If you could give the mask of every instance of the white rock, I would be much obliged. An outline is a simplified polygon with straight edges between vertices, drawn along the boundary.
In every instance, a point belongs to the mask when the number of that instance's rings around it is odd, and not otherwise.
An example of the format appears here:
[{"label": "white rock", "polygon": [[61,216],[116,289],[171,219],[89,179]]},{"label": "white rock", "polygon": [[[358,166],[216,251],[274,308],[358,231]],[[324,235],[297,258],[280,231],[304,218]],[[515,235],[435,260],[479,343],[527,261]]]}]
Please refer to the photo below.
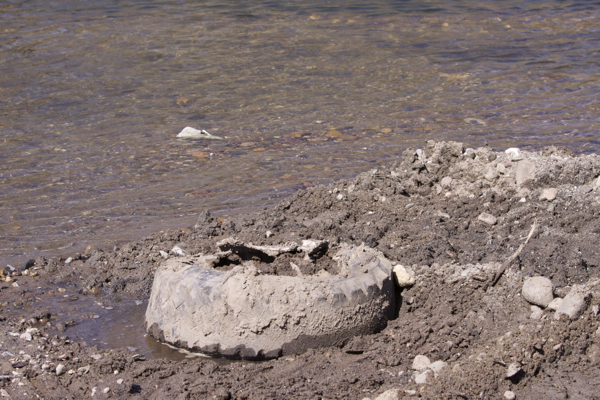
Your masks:
[{"label": "white rock", "polygon": [[600,189],[600,177],[596,177],[598,178],[594,179],[591,185],[593,190],[595,191],[599,189]]},{"label": "white rock", "polygon": [[415,282],[415,278],[414,273],[410,270],[408,270],[403,266],[399,264],[393,267],[393,272],[397,285],[402,288],[412,286]]},{"label": "white rock", "polygon": [[424,371],[417,374],[414,379],[416,384],[426,384],[427,382],[428,375],[432,373],[432,371],[428,369]]},{"label": "white rock", "polygon": [[516,362],[510,364],[507,369],[506,377],[509,378],[514,376],[521,371],[521,367],[520,363]]},{"label": "white rock", "polygon": [[5,397],[11,398],[9,397],[11,397],[9,393],[4,389],[0,389],[0,396]]},{"label": "white rock", "polygon": [[184,256],[188,254],[182,249],[182,248],[178,246],[174,246],[170,251],[172,254],[180,256]]},{"label": "white rock", "polygon": [[516,161],[521,159],[521,153],[519,149],[520,148],[509,148],[505,150],[505,152],[512,161]]},{"label": "white rock", "polygon": [[508,400],[514,400],[516,397],[515,393],[511,391],[505,391],[504,394],[504,398]]},{"label": "white rock", "polygon": [[443,361],[439,360],[430,364],[429,368],[432,372],[433,370],[434,376],[436,376],[437,377],[440,372],[445,368],[447,367],[447,363]]},{"label": "white rock", "polygon": [[119,384],[119,385],[123,383],[124,381],[125,380],[121,378],[117,380],[117,384]]},{"label": "white rock", "polygon": [[557,189],[555,188],[547,188],[549,189],[544,189],[540,196],[539,195],[539,200],[542,201],[544,200],[551,201],[555,199],[557,195]]},{"label": "white rock", "polygon": [[518,186],[520,186],[527,181],[531,180],[535,178],[535,165],[532,161],[524,160],[518,163],[516,171],[516,182]]},{"label": "white rock", "polygon": [[486,224],[491,226],[496,224],[497,223],[497,219],[492,215],[488,213],[483,213],[478,216],[478,220]]},{"label": "white rock", "polygon": [[164,259],[168,259],[169,257],[168,253],[162,250],[160,250],[159,253]]},{"label": "white rock", "polygon": [[506,166],[502,163],[498,163],[496,167],[497,171],[501,174],[504,174],[506,169]]},{"label": "white rock", "polygon": [[110,388],[109,387],[105,387],[103,390],[104,395],[105,394],[109,392],[110,390]]},{"label": "white rock", "polygon": [[59,376],[60,376],[66,372],[65,369],[66,369],[65,366],[66,365],[60,364],[56,367],[56,375]]},{"label": "white rock", "polygon": [[573,285],[571,290],[564,298],[557,310],[556,309],[555,318],[558,319],[563,314],[568,315],[572,319],[576,319],[584,312],[588,305],[591,295],[588,289],[581,285]]},{"label": "white rock", "polygon": [[553,285],[550,279],[540,276],[525,279],[522,289],[523,298],[530,303],[541,307],[546,308],[553,299]]},{"label": "white rock", "polygon": [[563,299],[559,297],[555,297],[548,305],[547,308],[551,310],[557,310],[560,306],[563,300]]},{"label": "white rock", "polygon": [[453,178],[448,176],[447,176],[443,178],[440,183],[442,187],[448,187],[452,184]]},{"label": "white rock", "polygon": [[204,130],[199,130],[189,127],[185,127],[177,136],[177,138],[200,139],[222,139],[221,137],[215,136]]},{"label": "white rock", "polygon": [[401,390],[399,389],[389,389],[378,396],[375,400],[396,400],[400,397],[399,396]]},{"label": "white rock", "polygon": [[431,365],[431,361],[430,360],[427,356],[421,355],[417,355],[414,359],[412,364],[412,368],[415,370],[420,371],[427,369]]},{"label": "white rock", "polygon": [[543,311],[540,307],[533,305],[531,307],[532,314],[531,312],[530,318],[536,320],[538,320],[542,318],[543,316]]},{"label": "white rock", "polygon": [[265,234],[266,238],[270,238],[270,237],[274,236],[273,231],[272,233],[269,229]]},{"label": "white rock", "polygon": [[21,340],[22,339],[27,340],[25,341],[30,341],[32,340],[32,336],[31,333],[27,332],[26,332],[20,335]]}]

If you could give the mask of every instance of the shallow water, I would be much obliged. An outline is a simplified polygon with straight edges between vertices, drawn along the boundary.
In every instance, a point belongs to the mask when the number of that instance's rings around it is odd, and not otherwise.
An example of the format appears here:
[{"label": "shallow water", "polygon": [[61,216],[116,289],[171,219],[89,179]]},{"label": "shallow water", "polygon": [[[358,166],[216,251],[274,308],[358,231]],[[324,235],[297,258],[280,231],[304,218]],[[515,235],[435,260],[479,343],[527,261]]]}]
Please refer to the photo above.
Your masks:
[{"label": "shallow water", "polygon": [[[241,4],[219,1],[112,2],[16,1],[0,4],[0,260],[18,266],[36,255],[69,256],[92,245],[109,249],[119,240],[131,240],[160,229],[192,226],[195,214],[204,209],[223,214],[259,209],[296,190],[350,176],[389,163],[408,146],[422,146],[427,139],[463,141],[469,146],[541,148],[553,144],[584,152],[599,150],[597,93],[600,82],[600,7],[589,2],[527,1],[418,1],[330,2],[293,1],[287,2],[252,1]],[[183,140],[174,138],[186,125],[209,131],[225,140]]]}]

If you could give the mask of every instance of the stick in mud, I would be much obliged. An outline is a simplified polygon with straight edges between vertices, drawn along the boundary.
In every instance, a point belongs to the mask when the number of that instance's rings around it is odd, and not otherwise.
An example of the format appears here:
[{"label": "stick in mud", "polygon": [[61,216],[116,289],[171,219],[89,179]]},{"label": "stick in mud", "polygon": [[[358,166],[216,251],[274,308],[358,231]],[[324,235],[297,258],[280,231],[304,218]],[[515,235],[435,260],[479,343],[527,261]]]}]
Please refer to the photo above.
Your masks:
[{"label": "stick in mud", "polygon": [[531,229],[524,243],[520,245],[516,252],[511,256],[503,263],[501,267],[496,273],[492,281],[492,286],[495,286],[505,271],[521,252],[530,239],[532,237],[537,225],[537,219],[535,219]]}]

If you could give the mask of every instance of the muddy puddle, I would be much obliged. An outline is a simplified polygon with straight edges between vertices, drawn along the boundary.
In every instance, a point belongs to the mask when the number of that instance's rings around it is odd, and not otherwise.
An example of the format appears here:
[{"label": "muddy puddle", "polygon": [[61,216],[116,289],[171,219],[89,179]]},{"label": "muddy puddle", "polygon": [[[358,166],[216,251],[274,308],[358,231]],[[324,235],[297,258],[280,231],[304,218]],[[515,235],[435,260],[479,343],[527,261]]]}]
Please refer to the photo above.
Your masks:
[{"label": "muddy puddle", "polygon": [[[23,296],[25,298],[34,298],[39,322],[31,325],[35,327],[44,327],[54,334],[60,336],[65,336],[84,347],[96,346],[99,350],[115,348],[125,348],[147,359],[164,358],[176,361],[192,358],[209,358],[219,364],[226,365],[235,362],[249,363],[253,361],[241,360],[232,360],[210,357],[201,353],[191,352],[162,343],[147,334],[144,328],[144,318],[148,302],[129,298],[112,299],[105,296],[84,295],[67,291],[38,288],[35,295]],[[31,310],[33,306],[23,305],[18,305],[14,311],[21,309]]]}]

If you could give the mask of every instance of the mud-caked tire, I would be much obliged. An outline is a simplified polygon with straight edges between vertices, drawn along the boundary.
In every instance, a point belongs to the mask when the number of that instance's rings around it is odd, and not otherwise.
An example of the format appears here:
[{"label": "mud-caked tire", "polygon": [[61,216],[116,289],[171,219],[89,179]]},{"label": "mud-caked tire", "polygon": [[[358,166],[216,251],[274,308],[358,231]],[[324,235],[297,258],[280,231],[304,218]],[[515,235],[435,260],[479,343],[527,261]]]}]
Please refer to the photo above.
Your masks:
[{"label": "mud-caked tire", "polygon": [[192,266],[185,258],[170,259],[157,270],[146,314],[146,330],[159,340],[181,347],[215,356],[252,359],[266,359],[304,351],[309,348],[342,345],[355,335],[374,333],[382,329],[394,315],[396,302],[391,262],[379,252],[365,246],[342,245],[333,258],[339,265],[340,273],[327,276],[278,276],[261,274],[250,264],[240,265],[226,272],[214,269],[208,261],[210,256],[196,258]]}]

